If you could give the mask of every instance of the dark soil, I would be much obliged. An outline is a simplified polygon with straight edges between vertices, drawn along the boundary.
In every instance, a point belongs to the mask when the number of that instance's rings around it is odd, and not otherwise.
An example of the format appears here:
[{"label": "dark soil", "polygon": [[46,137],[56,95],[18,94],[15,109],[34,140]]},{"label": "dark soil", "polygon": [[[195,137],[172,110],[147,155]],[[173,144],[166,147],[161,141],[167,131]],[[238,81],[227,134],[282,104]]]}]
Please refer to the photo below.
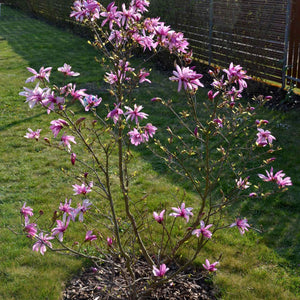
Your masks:
[{"label": "dark soil", "polygon": [[[128,293],[129,289],[122,273],[113,265],[102,266],[97,268],[88,268],[70,281],[65,290],[63,295],[63,299],[83,300],[84,299],[107,299],[111,300],[118,299],[131,299]],[[184,274],[176,276],[176,278],[168,281],[160,287],[156,287],[146,295],[138,297],[138,299],[157,300],[161,300],[165,299],[172,300],[215,300],[218,293],[208,276],[208,274],[197,268],[188,268]],[[149,281],[153,279],[152,272],[144,261],[139,261],[135,266],[134,270],[137,281],[137,295],[142,292]],[[168,273],[170,274],[176,270],[177,266],[171,267]]]}]

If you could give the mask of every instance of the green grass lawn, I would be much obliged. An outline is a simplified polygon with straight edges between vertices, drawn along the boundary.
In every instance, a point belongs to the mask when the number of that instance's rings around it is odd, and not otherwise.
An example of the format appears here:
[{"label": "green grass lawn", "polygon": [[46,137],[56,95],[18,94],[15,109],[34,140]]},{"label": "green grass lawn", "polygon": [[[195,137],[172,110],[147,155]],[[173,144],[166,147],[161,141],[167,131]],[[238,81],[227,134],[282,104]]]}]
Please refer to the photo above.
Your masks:
[{"label": "green grass lawn", "polygon": [[[26,237],[15,235],[5,227],[14,226],[20,222],[19,209],[25,201],[37,210],[41,209],[45,211],[56,208],[65,198],[72,194],[72,178],[64,176],[61,168],[68,169],[70,164],[54,150],[23,138],[28,128],[36,129],[41,128],[46,133],[53,117],[45,114],[41,108],[30,109],[19,94],[29,74],[25,68],[29,66],[36,69],[49,66],[56,68],[66,62],[83,75],[77,79],[77,85],[95,93],[98,89],[102,90],[104,70],[93,59],[99,55],[85,40],[35,19],[30,18],[21,13],[6,6],[2,6],[0,21],[0,183],[0,299],[59,299],[65,283],[87,263],[81,259],[46,252],[45,257],[31,251],[31,246]],[[262,200],[251,200],[231,209],[230,214],[233,219],[240,211],[242,216],[247,216],[256,227],[261,229],[263,233],[259,234],[253,231],[242,237],[234,230],[230,230],[214,239],[200,255],[196,263],[202,263],[204,258],[216,259],[222,254],[219,270],[213,279],[222,293],[222,299],[299,299],[300,239],[299,169],[300,129],[299,110],[285,113],[265,110],[262,114],[263,118],[273,120],[269,127],[283,149],[278,155],[274,166],[276,170],[283,168],[286,174],[292,178],[294,185],[285,194]],[[134,193],[141,196],[147,186],[151,201],[150,209],[155,209],[160,202],[170,204],[169,194],[178,186],[183,187],[173,175],[169,173],[159,160],[151,158],[147,150],[142,147],[137,150],[136,168],[140,176],[135,182]],[[139,95],[144,102],[145,111],[151,112],[152,117],[151,122],[158,127],[167,127],[171,119],[164,119],[164,111],[150,103],[149,99],[155,96],[178,98],[174,85],[168,81],[164,83],[162,74],[154,70],[151,79],[155,84],[150,88],[142,88]],[[194,196],[191,192],[186,196],[193,202]],[[60,77],[54,77],[52,81],[60,81]],[[175,92],[169,92],[172,86]]]}]

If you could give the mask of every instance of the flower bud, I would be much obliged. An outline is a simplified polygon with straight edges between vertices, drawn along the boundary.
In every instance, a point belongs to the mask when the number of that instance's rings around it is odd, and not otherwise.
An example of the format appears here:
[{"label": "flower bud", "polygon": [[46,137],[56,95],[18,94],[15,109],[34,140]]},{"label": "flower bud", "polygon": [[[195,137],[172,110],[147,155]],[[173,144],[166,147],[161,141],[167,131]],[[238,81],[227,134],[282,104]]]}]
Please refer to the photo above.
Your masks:
[{"label": "flower bud", "polygon": [[71,161],[72,165],[75,165],[76,158],[76,154],[74,153],[72,153],[71,156]]}]

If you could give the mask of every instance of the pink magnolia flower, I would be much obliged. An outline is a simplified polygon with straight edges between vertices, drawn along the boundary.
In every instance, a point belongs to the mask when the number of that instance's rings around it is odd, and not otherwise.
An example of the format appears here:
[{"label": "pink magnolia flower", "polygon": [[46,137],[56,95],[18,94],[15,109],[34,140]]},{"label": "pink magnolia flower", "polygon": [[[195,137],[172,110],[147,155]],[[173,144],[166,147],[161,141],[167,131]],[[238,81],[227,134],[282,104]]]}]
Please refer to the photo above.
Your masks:
[{"label": "pink magnolia flower", "polygon": [[33,76],[28,78],[25,82],[25,83],[32,82],[34,82],[36,78],[37,79],[43,80],[44,79],[48,82],[49,82],[50,72],[51,74],[52,67],[49,67],[45,68],[42,66],[38,72],[35,70],[29,67],[27,67],[27,70],[35,75]]},{"label": "pink magnolia flower", "polygon": [[178,71],[173,71],[174,76],[168,78],[172,81],[178,81],[178,93],[181,89],[183,85],[184,90],[197,90],[198,86],[203,87],[203,84],[199,81],[203,76],[202,74],[198,74],[190,68],[188,67],[183,67],[181,68],[180,66],[176,65],[176,70]]},{"label": "pink magnolia flower", "polygon": [[28,131],[30,132],[26,133],[27,134],[23,137],[30,139],[36,139],[36,141],[38,141],[40,137],[40,135],[41,129],[37,129],[36,131],[31,130],[33,129],[28,128]]},{"label": "pink magnolia flower", "polygon": [[126,106],[124,107],[128,110],[125,112],[125,116],[127,116],[126,120],[127,122],[129,118],[132,122],[134,119],[137,125],[139,122],[138,118],[142,119],[141,120],[145,118],[146,120],[148,115],[148,114],[141,112],[140,112],[143,108],[143,106],[137,106],[135,103],[134,105],[134,109],[129,108],[131,107]]},{"label": "pink magnolia flower", "polygon": [[251,226],[246,222],[248,222],[247,219],[237,219],[235,223],[233,223],[229,226],[230,228],[236,226],[237,226],[242,236],[245,232],[246,231],[248,231],[248,228],[246,228]]},{"label": "pink magnolia flower", "polygon": [[27,237],[30,238],[35,237],[35,236],[37,232],[37,224],[33,223],[32,223],[25,225],[24,230],[24,231],[28,233]]},{"label": "pink magnolia flower", "polygon": [[223,69],[223,70],[227,75],[227,77],[230,82],[239,83],[239,90],[242,90],[247,87],[247,83],[246,83],[245,79],[251,79],[251,77],[247,76],[246,73],[240,65],[238,65],[234,66],[233,63],[231,63],[228,69]]},{"label": "pink magnolia flower", "polygon": [[282,170],[279,171],[275,174],[273,174],[273,167],[271,167],[270,172],[266,171],[267,176],[266,176],[262,174],[258,174],[258,175],[263,181],[268,182],[274,181],[275,182],[280,186],[278,187],[291,186],[292,184],[292,182],[290,177],[288,177],[284,178],[285,174]]},{"label": "pink magnolia flower", "polygon": [[24,88],[25,91],[19,93],[19,95],[27,97],[25,103],[29,103],[28,104],[31,109],[38,103],[41,103],[49,94],[50,93],[50,89],[46,88],[43,89],[39,87],[39,83],[37,83],[36,87],[32,90],[25,87]]},{"label": "pink magnolia flower", "polygon": [[194,208],[185,208],[185,204],[184,201],[181,205],[181,207],[172,207],[172,209],[174,212],[169,215],[171,216],[178,217],[182,217],[186,219],[186,222],[189,222],[189,217],[194,215],[193,214],[191,211]]},{"label": "pink magnolia flower", "polygon": [[148,11],[146,7],[148,7],[150,4],[151,3],[147,0],[132,0],[130,4],[130,6],[137,10],[137,11],[141,11],[139,12],[143,13],[145,12]]},{"label": "pink magnolia flower", "polygon": [[72,212],[74,211],[74,207],[73,209],[71,206],[72,199],[69,199],[69,201],[66,197],[65,202],[66,203],[60,203],[59,210],[63,212],[64,213],[63,218],[65,219],[67,215],[70,216],[72,216]]},{"label": "pink magnolia flower", "polygon": [[122,5],[122,13],[120,21],[121,21],[121,25],[124,26],[126,23],[126,27],[124,28],[128,28],[129,23],[136,22],[134,21],[139,21],[141,17],[141,14],[137,12],[135,7],[130,6],[127,11],[126,6],[124,2]]},{"label": "pink magnolia flower", "polygon": [[137,146],[142,143],[145,142],[146,138],[144,134],[140,133],[135,127],[133,130],[128,132],[129,137],[130,135],[130,140],[131,144],[135,145],[136,146]]},{"label": "pink magnolia flower", "polygon": [[95,108],[101,103],[102,99],[100,96],[98,99],[98,96],[91,95],[87,95],[86,97],[81,100],[80,101],[84,107],[85,109],[85,111],[89,111],[91,108]]},{"label": "pink magnolia flower", "polygon": [[86,0],[80,1],[82,0],[78,0],[74,2],[73,6],[73,10],[70,15],[70,17],[75,17],[76,21],[83,22],[84,19],[89,19],[92,21],[96,20],[94,19],[99,19],[100,6],[98,1],[94,0]]},{"label": "pink magnolia flower", "polygon": [[52,244],[48,241],[54,239],[54,237],[52,236],[48,236],[48,234],[43,235],[42,231],[37,238],[38,239],[36,243],[33,246],[32,250],[37,252],[39,251],[43,256],[46,251],[47,247],[47,246],[51,248],[52,248]]},{"label": "pink magnolia flower", "polygon": [[223,120],[219,118],[214,119],[213,121],[218,127],[222,128],[223,126]]},{"label": "pink magnolia flower", "polygon": [[91,231],[87,231],[86,234],[85,238],[85,242],[88,241],[92,241],[97,239],[97,236],[96,235],[92,235],[92,231],[90,230]]},{"label": "pink magnolia flower", "polygon": [[277,139],[273,136],[272,136],[270,131],[266,130],[266,131],[260,128],[257,128],[257,129],[259,132],[257,134],[258,137],[256,141],[256,144],[259,146],[265,147],[267,144],[272,145],[272,141]]},{"label": "pink magnolia flower", "polygon": [[69,126],[69,123],[66,121],[62,119],[56,119],[58,120],[54,120],[49,123],[51,124],[50,128],[53,133],[54,137],[56,137],[64,126]]},{"label": "pink magnolia flower", "polygon": [[60,144],[63,144],[65,147],[66,145],[69,151],[71,150],[71,146],[70,142],[74,143],[75,144],[76,144],[75,137],[73,136],[64,135],[61,137],[61,141]]},{"label": "pink magnolia flower", "polygon": [[239,180],[236,179],[237,188],[242,190],[246,189],[250,187],[251,183],[248,181],[249,177],[245,178],[246,179],[239,178]]},{"label": "pink magnolia flower", "polygon": [[81,222],[83,222],[83,216],[90,207],[88,207],[92,205],[92,203],[90,203],[88,199],[85,199],[82,204],[82,205],[80,204],[79,203],[77,208],[73,210],[72,215],[72,220],[75,221],[76,216],[79,214],[78,220]]},{"label": "pink magnolia flower", "polygon": [[203,267],[210,272],[218,271],[217,270],[216,265],[220,263],[219,262],[215,262],[211,264],[210,263],[208,259],[206,259],[205,262],[205,264],[203,264]]},{"label": "pink magnolia flower", "polygon": [[150,140],[149,139],[149,135],[152,138],[156,131],[158,129],[150,123],[146,123],[148,124],[144,127],[144,133],[143,137],[144,136],[146,141]]},{"label": "pink magnolia flower", "polygon": [[101,11],[100,16],[107,18],[101,23],[102,28],[108,21],[109,23],[109,29],[111,30],[113,29],[113,25],[116,24],[120,27],[121,27],[120,21],[122,16],[122,13],[119,11],[117,11],[117,6],[113,5],[115,4],[115,2],[111,2],[107,7],[106,12],[102,12]]},{"label": "pink magnolia flower", "polygon": [[29,217],[33,216],[33,210],[32,208],[28,206],[26,208],[26,202],[25,202],[22,207],[20,211],[20,212],[23,216],[25,220],[25,223],[28,223]]},{"label": "pink magnolia flower", "polygon": [[115,125],[119,119],[119,116],[123,114],[123,110],[119,108],[119,105],[116,105],[114,109],[108,113],[107,118],[112,118],[114,123]]},{"label": "pink magnolia flower", "polygon": [[80,74],[80,73],[72,71],[71,70],[72,67],[69,65],[65,63],[64,63],[63,67],[59,67],[58,70],[58,71],[62,73],[66,76],[79,76]]},{"label": "pink magnolia flower", "polygon": [[176,32],[172,30],[168,32],[168,41],[169,42],[165,43],[171,53],[174,51],[178,52],[179,53],[187,53],[188,48],[189,44],[187,40],[184,37],[183,33],[179,32]]},{"label": "pink magnolia flower", "polygon": [[75,193],[74,195],[78,195],[81,194],[85,195],[93,190],[91,188],[93,187],[93,183],[92,181],[86,186],[85,184],[79,185],[76,184],[71,186],[73,186],[73,189]]},{"label": "pink magnolia flower", "polygon": [[150,83],[152,82],[148,79],[146,77],[150,75],[150,73],[145,71],[144,67],[143,69],[140,70],[138,75],[139,79],[139,83],[142,83],[146,81],[146,82]]},{"label": "pink magnolia flower", "polygon": [[159,269],[155,266],[153,264],[153,272],[154,276],[159,277],[163,277],[165,274],[169,269],[170,268],[167,268],[165,264],[161,264],[163,265],[160,265]]},{"label": "pink magnolia flower", "polygon": [[211,101],[212,100],[219,94],[219,91],[218,91],[214,93],[213,94],[213,90],[210,90],[208,93],[208,97]]},{"label": "pink magnolia flower", "polygon": [[46,98],[41,101],[42,105],[49,108],[47,108],[47,113],[50,114],[50,112],[55,110],[55,105],[57,105],[60,110],[63,108],[63,104],[65,103],[65,99],[63,97],[55,96],[54,92],[50,93],[49,93]]},{"label": "pink magnolia flower", "polygon": [[110,248],[112,246],[113,242],[112,238],[108,237],[107,238],[107,244]]},{"label": "pink magnolia flower", "polygon": [[56,220],[58,226],[52,229],[52,234],[53,236],[58,235],[58,239],[61,243],[63,240],[63,235],[66,230],[68,227],[70,221],[70,217],[69,216],[66,220],[65,217],[63,221],[59,220]]},{"label": "pink magnolia flower", "polygon": [[159,215],[157,212],[153,212],[153,216],[156,221],[161,224],[163,222],[163,218],[164,216],[165,210],[161,211]]},{"label": "pink magnolia flower", "polygon": [[198,238],[200,235],[201,234],[205,237],[209,239],[212,237],[212,233],[208,229],[214,225],[212,224],[210,224],[206,226],[205,225],[204,221],[201,220],[200,223],[200,229],[196,229],[192,231],[192,235],[196,235]]}]

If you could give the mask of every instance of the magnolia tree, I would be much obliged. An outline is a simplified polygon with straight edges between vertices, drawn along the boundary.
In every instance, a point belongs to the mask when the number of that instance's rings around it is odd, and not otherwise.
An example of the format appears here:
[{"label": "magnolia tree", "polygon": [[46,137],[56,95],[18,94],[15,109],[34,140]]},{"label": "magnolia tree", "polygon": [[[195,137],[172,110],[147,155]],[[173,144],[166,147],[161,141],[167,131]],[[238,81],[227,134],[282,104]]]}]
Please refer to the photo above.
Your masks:
[{"label": "magnolia tree", "polygon": [[[255,108],[240,101],[242,91],[247,87],[248,76],[241,66],[231,63],[228,69],[210,71],[213,80],[212,87],[205,99],[197,99],[197,90],[204,86],[200,81],[202,77],[191,64],[192,56],[188,42],[181,32],[176,32],[158,18],[144,18],[149,6],[148,0],[132,0],[129,6],[117,7],[114,2],[105,7],[95,0],[79,0],[74,2],[70,16],[91,29],[95,37],[93,45],[103,53],[102,64],[108,68],[104,79],[108,86],[109,93],[107,99],[87,93],[86,89],[77,89],[76,84],[67,81],[78,75],[67,63],[56,70],[64,75],[66,82],[62,87],[50,83],[51,67],[41,67],[39,71],[28,68],[32,75],[26,82],[38,82],[34,89],[24,88],[20,95],[25,96],[30,109],[38,104],[55,116],[50,125],[52,136],[41,137],[41,129],[29,129],[25,137],[42,142],[67,154],[71,165],[80,166],[80,174],[73,186],[74,198],[61,199],[50,228],[43,228],[37,224],[32,208],[24,204],[21,210],[24,230],[33,243],[32,249],[44,255],[47,249],[71,253],[93,259],[98,265],[102,263],[113,264],[124,276],[126,285],[125,294],[130,299],[146,296],[156,287],[168,281],[181,272],[194,261],[205,244],[214,237],[216,231],[236,227],[242,235],[251,228],[246,218],[238,218],[227,223],[223,213],[224,209],[235,201],[242,201],[263,195],[260,181],[270,182],[282,191],[293,182],[281,171],[275,172],[272,167],[263,174],[257,173],[276,158],[272,157],[274,136],[267,129],[268,120],[255,120]],[[135,173],[132,150],[144,143],[175,172],[186,179],[197,195],[197,201],[192,205],[184,199],[170,199],[175,202],[172,208],[163,204],[150,214],[147,206],[139,205],[140,197],[132,194],[130,189]],[[169,78],[178,90],[181,101],[185,101],[185,110],[179,111],[176,103],[158,96],[150,100],[156,105],[164,105],[177,119],[177,126],[166,128],[162,139],[155,138],[156,131],[164,131],[151,123],[148,115],[135,97],[137,88],[143,84],[152,84],[149,78],[150,72],[144,66],[134,67],[130,61],[137,47],[151,57],[163,50],[172,54],[175,61],[175,69]],[[178,268],[171,268],[187,242],[191,242],[193,252]],[[82,242],[76,242],[67,236],[72,226],[82,226]],[[203,259],[203,267],[210,272],[216,271],[219,263],[209,258]],[[87,117],[77,117],[70,107],[75,101],[80,102]],[[137,261],[144,261],[147,276],[137,278],[135,268]],[[270,98],[259,96],[256,100],[258,107]],[[184,227],[179,237],[176,230],[178,226]],[[155,234],[144,234],[153,230]],[[252,177],[255,183],[251,185]]]}]

